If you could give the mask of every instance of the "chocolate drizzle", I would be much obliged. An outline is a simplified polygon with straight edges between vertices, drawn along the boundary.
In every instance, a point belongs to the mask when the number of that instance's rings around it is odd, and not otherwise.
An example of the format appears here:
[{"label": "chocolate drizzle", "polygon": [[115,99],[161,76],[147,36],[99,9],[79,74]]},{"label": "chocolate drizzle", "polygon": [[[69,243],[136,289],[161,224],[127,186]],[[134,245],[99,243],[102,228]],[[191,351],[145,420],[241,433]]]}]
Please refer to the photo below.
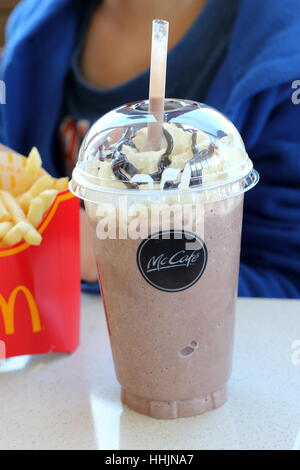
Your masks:
[{"label": "chocolate drizzle", "polygon": [[190,186],[198,185],[202,184],[202,169],[201,158],[200,153],[197,148],[197,133],[195,130],[191,130],[192,136],[192,147],[193,157],[190,161],[189,163],[191,168],[191,175]]},{"label": "chocolate drizzle", "polygon": [[105,158],[103,154],[103,145],[100,145],[98,149],[96,150],[98,159],[99,161],[104,162],[105,160]]},{"label": "chocolate drizzle", "polygon": [[125,173],[132,177],[140,172],[139,170],[129,161],[124,153],[122,153],[122,149],[125,144],[130,146],[136,148],[134,143],[132,141],[131,128],[127,128],[127,129],[124,135],[121,139],[116,149],[113,153],[112,170],[115,176],[121,181],[131,188],[138,189],[138,184],[134,183],[130,183],[130,181],[128,177]]},{"label": "chocolate drizzle", "polygon": [[[121,181],[127,186],[132,189],[139,189],[139,183],[131,183],[129,178],[141,173],[130,161],[122,151],[123,146],[126,145],[138,150],[132,139],[136,136],[132,133],[132,128],[128,127],[114,152],[105,158],[112,158],[112,170],[115,177]],[[202,162],[212,157],[217,148],[216,144],[210,143],[208,147],[199,151],[197,147],[197,130],[193,129],[185,129],[182,124],[176,123],[176,126],[191,134],[191,144],[193,157],[189,162],[191,169],[191,177],[190,186],[198,185],[202,184],[202,173],[203,167]],[[170,132],[163,127],[163,133],[167,143],[167,149],[161,157],[158,163],[158,171],[149,175],[155,182],[160,182],[163,174],[164,170],[170,166],[172,162],[170,158],[174,148],[174,141]],[[179,182],[167,181],[162,189],[175,189],[179,187]],[[216,135],[206,132],[217,140],[228,135],[221,130],[218,130]]]},{"label": "chocolate drizzle", "polygon": [[169,157],[171,154],[173,150],[174,146],[174,141],[172,136],[164,127],[163,129],[163,133],[165,138],[167,142],[167,148],[165,152],[158,163],[158,171],[150,175],[152,179],[156,182],[157,182],[161,181],[161,177],[164,170],[171,164],[171,160]]},{"label": "chocolate drizzle", "polygon": [[[217,147],[212,143],[206,148],[200,151],[198,150],[197,145],[197,131],[194,129],[185,129],[181,123],[176,125],[183,130],[192,134],[192,146],[193,158],[189,162],[191,169],[191,177],[190,186],[198,185],[202,184],[202,168],[203,170],[202,162],[212,157]],[[221,130],[218,130],[216,135],[206,132],[205,133],[210,135],[216,139],[219,139],[223,137],[227,136],[227,134]]]},{"label": "chocolate drizzle", "polygon": [[179,182],[174,183],[173,181],[167,181],[165,184],[163,189],[166,190],[173,189],[177,189],[179,185]]},{"label": "chocolate drizzle", "polygon": [[192,147],[193,157],[190,161],[191,173],[191,177],[190,186],[198,185],[202,184],[202,168],[203,170],[202,162],[210,158],[214,154],[216,147],[212,142],[208,147],[200,151],[198,150],[197,145],[197,131],[193,130],[186,130],[192,133]]}]

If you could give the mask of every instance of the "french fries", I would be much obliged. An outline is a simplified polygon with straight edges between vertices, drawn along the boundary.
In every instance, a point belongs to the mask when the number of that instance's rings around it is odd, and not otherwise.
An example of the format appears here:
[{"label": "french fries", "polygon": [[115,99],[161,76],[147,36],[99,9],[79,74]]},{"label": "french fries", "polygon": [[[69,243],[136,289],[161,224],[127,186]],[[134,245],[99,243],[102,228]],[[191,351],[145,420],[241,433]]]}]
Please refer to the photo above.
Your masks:
[{"label": "french fries", "polygon": [[5,236],[8,231],[13,228],[13,223],[11,222],[1,222],[0,225],[0,240],[2,240]]},{"label": "french fries", "polygon": [[35,198],[31,201],[28,213],[28,219],[30,223],[32,223],[36,228],[40,224],[46,211],[49,209],[57,195],[59,191],[53,190],[43,191],[39,196]]},{"label": "french fries", "polygon": [[58,191],[64,191],[68,189],[69,183],[69,179],[68,177],[64,177],[64,178],[55,179],[54,182],[54,189],[56,189]]},{"label": "french fries", "polygon": [[34,174],[39,172],[42,167],[42,160],[40,155],[39,152],[36,147],[33,147],[31,151],[28,156],[26,164],[26,169],[27,173],[29,173]]},{"label": "french fries", "polygon": [[22,209],[17,202],[13,195],[6,191],[0,191],[0,196],[5,205],[7,209],[10,213],[13,221],[15,224],[13,228],[8,231],[2,241],[7,245],[13,245],[20,242],[23,238],[27,242],[34,245],[39,245],[42,239],[41,235],[36,230],[32,224],[28,221]]},{"label": "french fries", "polygon": [[50,208],[59,192],[66,190],[68,187],[69,178],[54,179],[42,169],[42,161],[37,149],[33,148],[27,159],[24,171],[18,180],[15,188],[9,192],[4,190],[0,190],[0,248],[17,244],[24,240],[29,244],[37,246],[42,243],[42,237],[37,228],[41,223],[46,213]]},{"label": "french fries", "polygon": [[23,240],[24,233],[25,235],[29,229],[28,225],[23,221],[21,221],[18,223],[9,230],[3,238],[4,247],[5,246],[13,245],[19,243]]},{"label": "french fries", "polygon": [[31,200],[45,190],[50,189],[54,186],[54,180],[50,175],[46,174],[42,176],[41,176],[37,179],[29,190],[17,198],[17,200],[24,212],[27,212],[29,208]]},{"label": "french fries", "polygon": [[33,184],[36,180],[38,176],[42,173],[42,161],[38,150],[34,147],[31,151],[27,159],[26,164],[25,170],[20,178],[16,187],[11,191],[14,196],[18,196],[28,190]]},{"label": "french fries", "polygon": [[6,222],[11,220],[11,217],[4,204],[0,198],[0,223],[2,222]]}]

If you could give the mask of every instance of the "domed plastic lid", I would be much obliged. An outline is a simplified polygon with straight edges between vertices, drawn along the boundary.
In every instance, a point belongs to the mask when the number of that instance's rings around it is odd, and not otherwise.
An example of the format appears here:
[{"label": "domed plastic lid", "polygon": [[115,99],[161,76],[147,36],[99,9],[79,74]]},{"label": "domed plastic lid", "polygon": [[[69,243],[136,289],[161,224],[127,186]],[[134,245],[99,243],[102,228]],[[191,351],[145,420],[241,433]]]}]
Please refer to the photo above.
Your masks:
[{"label": "domed plastic lid", "polygon": [[217,188],[228,186],[227,197],[241,193],[253,187],[258,182],[258,176],[246,151],[241,137],[235,126],[223,115],[209,106],[188,100],[166,99],[161,145],[159,150],[152,150],[148,137],[148,128],[157,121],[148,109],[148,100],[125,105],[109,112],[96,122],[87,134],[81,147],[79,157],[70,186],[71,191],[78,196],[89,201],[98,201],[97,192],[154,191],[200,191],[208,193]]}]

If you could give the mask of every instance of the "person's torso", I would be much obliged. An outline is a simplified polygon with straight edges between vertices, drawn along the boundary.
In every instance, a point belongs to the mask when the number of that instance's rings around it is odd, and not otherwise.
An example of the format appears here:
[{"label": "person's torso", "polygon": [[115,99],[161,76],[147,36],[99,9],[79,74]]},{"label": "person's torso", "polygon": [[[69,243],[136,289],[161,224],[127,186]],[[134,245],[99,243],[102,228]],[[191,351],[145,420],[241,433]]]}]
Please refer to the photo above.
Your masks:
[{"label": "person's torso", "polygon": [[[241,0],[227,0],[226,6],[224,0],[208,0],[206,5],[187,33],[181,40],[168,54],[168,62],[166,96],[203,101],[211,83],[226,53],[238,8]],[[79,59],[88,25],[94,10],[98,4],[100,0],[92,0],[91,7],[83,18],[80,27],[78,44],[73,56],[69,73],[65,84],[63,100],[56,138],[56,146],[65,167],[66,173],[71,173],[76,161],[80,145],[90,126],[105,113],[125,103],[147,98],[149,83],[149,69],[132,79],[116,87],[107,89],[99,89],[88,83],[81,74]]]}]

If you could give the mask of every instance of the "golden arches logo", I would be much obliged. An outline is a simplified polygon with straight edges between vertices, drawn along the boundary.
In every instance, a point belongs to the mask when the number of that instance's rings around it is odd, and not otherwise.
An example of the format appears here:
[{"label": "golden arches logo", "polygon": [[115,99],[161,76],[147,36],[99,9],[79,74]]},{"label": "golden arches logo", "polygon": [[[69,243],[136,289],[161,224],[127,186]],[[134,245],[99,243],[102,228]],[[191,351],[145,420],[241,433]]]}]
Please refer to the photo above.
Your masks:
[{"label": "golden arches logo", "polygon": [[4,297],[0,293],[0,314],[2,311],[2,315],[4,323],[4,330],[7,335],[11,335],[15,333],[15,306],[18,295],[22,293],[26,299],[30,315],[31,316],[32,328],[33,333],[40,332],[42,328],[40,318],[39,312],[34,298],[32,294],[28,288],[24,286],[17,286],[12,292],[7,302]]}]

